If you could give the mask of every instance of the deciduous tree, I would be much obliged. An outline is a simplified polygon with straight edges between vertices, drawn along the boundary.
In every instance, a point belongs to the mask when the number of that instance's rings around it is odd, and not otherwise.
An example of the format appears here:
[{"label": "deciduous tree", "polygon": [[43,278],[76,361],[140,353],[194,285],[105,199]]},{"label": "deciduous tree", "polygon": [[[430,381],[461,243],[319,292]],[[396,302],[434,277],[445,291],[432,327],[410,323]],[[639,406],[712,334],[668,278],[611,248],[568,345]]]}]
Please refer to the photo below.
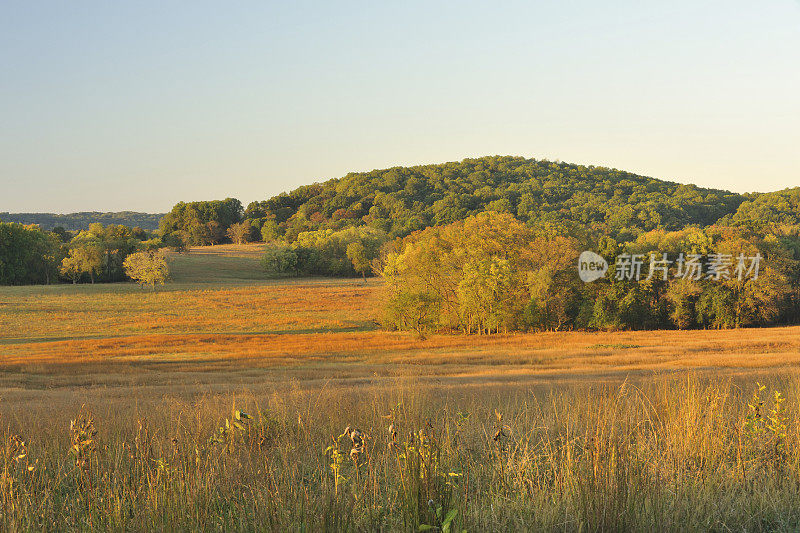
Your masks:
[{"label": "deciduous tree", "polygon": [[152,290],[155,290],[156,284],[164,285],[169,275],[169,268],[164,254],[159,250],[148,250],[131,254],[124,260],[124,266],[127,276],[141,285],[150,285]]},{"label": "deciduous tree", "polygon": [[243,244],[249,241],[251,230],[251,226],[248,220],[247,222],[235,223],[228,228],[226,233],[229,239],[235,244]]},{"label": "deciduous tree", "polygon": [[347,245],[346,252],[347,257],[349,258],[355,271],[361,274],[364,282],[366,282],[366,273],[370,268],[372,259],[368,254],[366,249],[363,243],[357,241]]},{"label": "deciduous tree", "polygon": [[60,272],[66,277],[77,283],[84,274],[88,274],[92,283],[94,283],[96,274],[100,272],[102,265],[102,253],[98,246],[87,244],[69,250],[68,256],[62,260]]}]

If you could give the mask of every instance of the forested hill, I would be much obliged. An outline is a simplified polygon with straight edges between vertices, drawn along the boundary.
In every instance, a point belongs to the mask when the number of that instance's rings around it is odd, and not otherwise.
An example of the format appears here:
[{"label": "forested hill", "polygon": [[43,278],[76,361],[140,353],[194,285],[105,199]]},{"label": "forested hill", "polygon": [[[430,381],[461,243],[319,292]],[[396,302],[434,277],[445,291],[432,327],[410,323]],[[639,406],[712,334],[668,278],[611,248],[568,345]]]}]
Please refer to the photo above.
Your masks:
[{"label": "forested hill", "polygon": [[86,230],[93,223],[100,223],[104,225],[122,225],[130,227],[138,227],[145,230],[152,231],[158,229],[159,221],[164,214],[154,214],[124,211],[122,212],[82,212],[67,214],[37,213],[14,213],[0,212],[0,221],[9,222],[16,222],[24,224],[37,224],[45,230],[50,230],[59,226],[68,231]]},{"label": "forested hill", "polygon": [[272,219],[290,240],[302,231],[330,228],[336,229],[365,223],[395,235],[405,235],[428,226],[447,224],[486,210],[511,213],[523,221],[537,221],[576,226],[621,236],[628,236],[659,228],[674,230],[691,225],[707,226],[727,215],[733,215],[741,204],[757,197],[659,180],[613,169],[507,156],[493,156],[441,164],[394,168],[349,174],[344,177],[302,187],[261,202],[252,202],[246,210],[245,217],[254,221]]},{"label": "forested hill", "polygon": [[[257,235],[266,223],[272,228],[266,234],[280,235],[292,243],[300,232],[367,225],[399,237],[433,225],[444,225],[487,210],[511,213],[520,220],[567,227],[568,232],[583,229],[624,239],[655,229],[676,230],[693,225],[704,227],[717,223],[728,225],[748,225],[760,230],[768,226],[800,224],[800,188],[761,194],[741,194],[660,180],[614,169],[508,156],[490,156],[456,162],[351,173],[343,177],[305,186],[260,202],[252,202],[243,213]],[[68,214],[32,213],[0,213],[0,221],[40,225],[45,231],[60,226],[70,231],[87,229],[91,223],[118,224],[152,231],[158,229],[163,214],[124,212],[84,212]],[[223,201],[179,203],[160,225],[163,234],[181,230],[190,233],[198,226],[214,222],[221,226],[222,237],[229,225],[242,218],[241,204],[235,198]],[[196,244],[204,239],[189,239]]]}]

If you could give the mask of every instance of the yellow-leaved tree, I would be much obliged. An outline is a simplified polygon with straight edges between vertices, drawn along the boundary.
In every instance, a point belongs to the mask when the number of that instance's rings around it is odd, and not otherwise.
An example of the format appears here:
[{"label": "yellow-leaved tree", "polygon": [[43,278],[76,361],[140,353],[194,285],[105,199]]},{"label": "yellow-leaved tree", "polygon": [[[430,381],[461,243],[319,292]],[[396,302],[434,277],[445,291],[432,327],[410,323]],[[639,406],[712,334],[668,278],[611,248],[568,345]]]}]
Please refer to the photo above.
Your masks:
[{"label": "yellow-leaved tree", "polygon": [[60,273],[66,277],[72,280],[73,284],[77,282],[85,274],[89,274],[91,282],[95,283],[95,275],[99,273],[102,267],[102,263],[103,257],[99,247],[87,244],[69,250],[68,256],[63,259],[60,268]]},{"label": "yellow-leaved tree", "polygon": [[155,290],[156,284],[164,284],[168,278],[169,274],[169,268],[164,254],[159,250],[148,250],[130,254],[125,260],[123,264],[127,276],[141,285],[150,285],[152,290]]}]

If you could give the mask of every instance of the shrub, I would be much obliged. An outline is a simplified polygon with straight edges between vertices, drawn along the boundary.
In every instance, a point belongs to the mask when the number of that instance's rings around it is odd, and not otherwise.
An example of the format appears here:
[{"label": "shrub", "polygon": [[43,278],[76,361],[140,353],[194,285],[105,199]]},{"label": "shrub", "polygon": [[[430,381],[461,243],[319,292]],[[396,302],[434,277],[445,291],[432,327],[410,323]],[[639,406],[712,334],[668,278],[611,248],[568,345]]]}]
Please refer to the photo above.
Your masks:
[{"label": "shrub", "polygon": [[284,275],[297,274],[298,264],[298,254],[291,246],[271,245],[266,247],[265,252],[261,260],[261,264],[265,272],[270,276],[280,276]]}]

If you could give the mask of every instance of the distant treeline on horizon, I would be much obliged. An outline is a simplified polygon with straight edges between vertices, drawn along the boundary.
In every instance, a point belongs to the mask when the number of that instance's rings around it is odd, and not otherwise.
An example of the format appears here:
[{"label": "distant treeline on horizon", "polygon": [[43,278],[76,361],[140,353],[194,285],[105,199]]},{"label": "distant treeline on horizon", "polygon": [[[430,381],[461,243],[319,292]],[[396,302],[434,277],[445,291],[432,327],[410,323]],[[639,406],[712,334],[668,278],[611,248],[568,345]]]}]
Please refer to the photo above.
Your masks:
[{"label": "distant treeline on horizon", "polygon": [[78,231],[87,230],[91,224],[98,223],[105,225],[123,225],[131,228],[138,227],[147,231],[154,231],[158,229],[159,223],[164,214],[156,214],[125,211],[120,212],[81,212],[66,214],[42,213],[18,213],[0,212],[0,221],[21,223],[26,225],[35,224],[40,226],[43,230],[50,231],[56,227],[60,227],[67,231]]}]

